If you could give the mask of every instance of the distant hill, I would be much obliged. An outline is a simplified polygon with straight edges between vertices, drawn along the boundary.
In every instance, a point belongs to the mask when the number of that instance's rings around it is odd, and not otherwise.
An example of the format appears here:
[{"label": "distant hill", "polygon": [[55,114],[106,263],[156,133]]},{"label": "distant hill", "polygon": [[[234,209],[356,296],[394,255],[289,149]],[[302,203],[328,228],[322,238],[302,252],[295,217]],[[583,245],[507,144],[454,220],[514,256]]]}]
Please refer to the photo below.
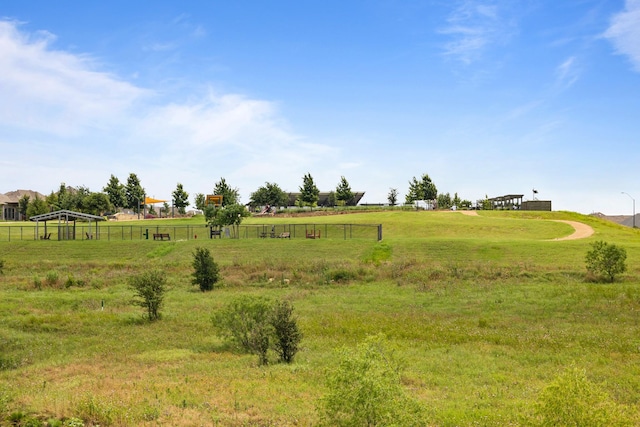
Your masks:
[{"label": "distant hill", "polygon": [[[599,218],[617,223],[624,226],[631,227],[633,226],[633,215],[605,215],[601,213],[594,213],[590,214]],[[640,227],[640,214],[636,214],[635,223],[636,227]]]}]

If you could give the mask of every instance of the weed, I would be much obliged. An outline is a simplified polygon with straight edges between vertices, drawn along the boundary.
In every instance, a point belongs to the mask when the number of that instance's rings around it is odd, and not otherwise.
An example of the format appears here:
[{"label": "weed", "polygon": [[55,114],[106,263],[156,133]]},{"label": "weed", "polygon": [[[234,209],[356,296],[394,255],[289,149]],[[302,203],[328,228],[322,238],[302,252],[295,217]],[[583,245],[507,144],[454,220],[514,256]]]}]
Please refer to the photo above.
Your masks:
[{"label": "weed", "polygon": [[50,271],[46,273],[45,280],[45,284],[50,287],[53,287],[57,285],[59,279],[57,271]]}]

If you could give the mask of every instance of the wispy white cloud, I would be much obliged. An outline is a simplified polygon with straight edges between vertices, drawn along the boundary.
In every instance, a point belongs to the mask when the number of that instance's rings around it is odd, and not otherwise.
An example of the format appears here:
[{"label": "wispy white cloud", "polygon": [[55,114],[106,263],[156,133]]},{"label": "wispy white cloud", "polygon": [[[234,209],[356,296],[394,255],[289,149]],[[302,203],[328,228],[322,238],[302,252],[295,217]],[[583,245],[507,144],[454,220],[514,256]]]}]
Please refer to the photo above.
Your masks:
[{"label": "wispy white cloud", "polygon": [[564,61],[557,67],[556,72],[556,79],[557,85],[563,89],[569,88],[579,79],[580,71],[577,60],[575,56],[571,56]]},{"label": "wispy white cloud", "polygon": [[[77,55],[54,48],[55,37],[49,34],[32,34],[22,31],[19,23],[0,20],[0,150],[12,159],[10,170],[4,170],[6,177],[21,177],[14,187],[29,187],[46,192],[40,177],[25,179],[24,169],[46,170],[55,186],[64,181],[71,185],[86,185],[95,191],[103,187],[111,172],[125,180],[124,173],[137,172],[150,192],[159,196],[170,192],[179,181],[201,192],[203,183],[224,176],[242,189],[255,188],[266,180],[275,182],[293,174],[301,176],[312,166],[338,160],[337,149],[325,144],[315,143],[293,132],[280,114],[276,103],[233,93],[219,93],[212,89],[192,88],[194,95],[182,94],[186,100],[161,101],[160,91],[146,89],[103,71],[90,56]],[[41,150],[54,145],[56,150]],[[8,180],[2,184],[13,186]]]},{"label": "wispy white cloud", "polygon": [[610,25],[603,36],[611,41],[617,53],[627,56],[633,65],[636,71],[640,72],[640,0],[627,0],[623,11],[614,15],[611,19]]},{"label": "wispy white cloud", "polygon": [[451,57],[465,64],[469,64],[478,60],[491,45],[504,42],[510,32],[510,24],[499,15],[501,11],[498,4],[475,0],[463,0],[453,11],[448,18],[446,27],[440,30],[440,33],[449,36],[450,40],[444,45],[444,54]]}]

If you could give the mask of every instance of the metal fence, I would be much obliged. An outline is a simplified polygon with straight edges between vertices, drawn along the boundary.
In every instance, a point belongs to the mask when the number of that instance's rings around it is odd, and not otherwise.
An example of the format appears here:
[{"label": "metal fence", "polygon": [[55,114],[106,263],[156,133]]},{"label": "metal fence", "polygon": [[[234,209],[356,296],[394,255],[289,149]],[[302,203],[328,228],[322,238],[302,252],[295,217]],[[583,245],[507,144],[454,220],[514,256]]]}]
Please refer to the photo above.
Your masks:
[{"label": "metal fence", "polygon": [[101,240],[114,241],[137,240],[184,240],[217,238],[262,239],[368,239],[382,240],[382,224],[255,224],[211,230],[207,225],[163,225],[159,224],[129,225],[90,225],[82,223],[74,226],[65,224],[48,226],[45,233],[44,227],[14,225],[0,226],[0,241],[45,240]]}]

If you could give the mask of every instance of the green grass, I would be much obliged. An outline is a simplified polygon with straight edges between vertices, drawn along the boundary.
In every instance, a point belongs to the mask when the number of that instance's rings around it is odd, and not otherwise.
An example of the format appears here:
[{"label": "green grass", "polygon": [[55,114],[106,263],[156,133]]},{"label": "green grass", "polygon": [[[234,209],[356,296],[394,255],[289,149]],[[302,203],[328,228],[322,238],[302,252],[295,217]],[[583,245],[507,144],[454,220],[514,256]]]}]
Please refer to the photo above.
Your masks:
[{"label": "green grass", "polygon": [[[439,426],[522,425],[530,421],[539,392],[570,366],[580,367],[618,403],[638,413],[640,401],[640,287],[638,263],[640,247],[639,232],[594,218],[571,213],[482,212],[478,218],[447,212],[380,212],[305,218],[249,218],[247,224],[342,223],[383,224],[383,242],[367,239],[206,239],[160,242],[150,240],[32,241],[0,242],[0,258],[5,264],[0,279],[0,418],[19,411],[44,419],[76,416],[99,425],[317,425],[316,401],[326,393],[325,375],[337,364],[335,349],[355,345],[369,335],[383,332],[397,349],[404,367],[402,385],[425,406],[430,424]],[[241,293],[291,300],[304,335],[300,352],[292,365],[259,366],[256,356],[237,353],[212,333],[211,315]],[[160,321],[147,323],[138,307],[132,306],[126,278],[153,267],[166,270],[170,287]],[[628,252],[628,272],[612,285],[587,281],[584,257],[594,239],[622,245]],[[208,247],[221,268],[222,286],[204,294],[190,283],[192,252],[199,246]],[[590,238],[572,241],[551,241],[572,233],[572,227],[548,219],[577,220],[591,225],[597,232]]]}]

